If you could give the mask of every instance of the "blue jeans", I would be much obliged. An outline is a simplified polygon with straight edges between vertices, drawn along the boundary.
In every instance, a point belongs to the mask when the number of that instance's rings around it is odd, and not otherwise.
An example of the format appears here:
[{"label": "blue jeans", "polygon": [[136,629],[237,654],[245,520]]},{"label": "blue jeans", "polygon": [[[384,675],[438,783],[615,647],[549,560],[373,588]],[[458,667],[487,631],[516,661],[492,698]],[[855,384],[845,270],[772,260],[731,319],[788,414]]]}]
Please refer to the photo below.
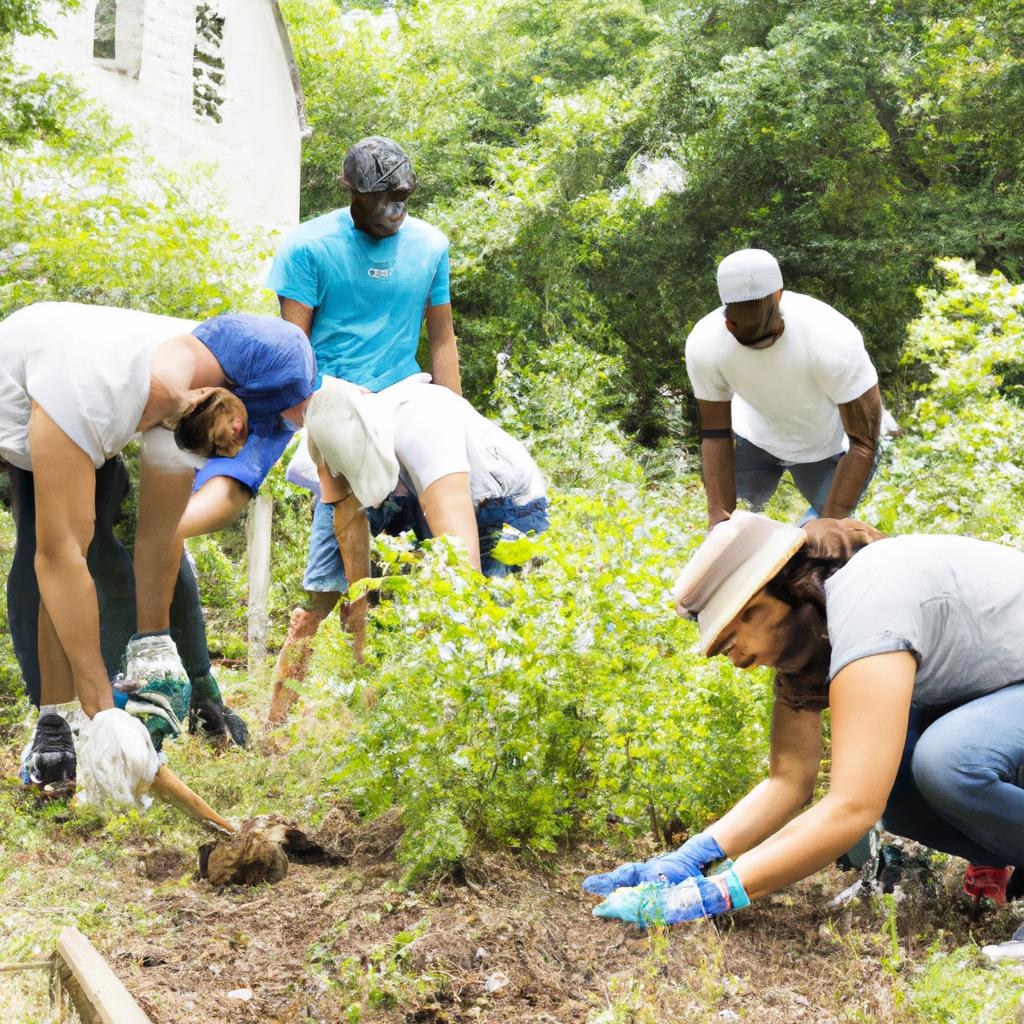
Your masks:
[{"label": "blue jeans", "polygon": [[[491,553],[500,539],[503,525],[507,524],[525,533],[531,531],[540,533],[548,528],[547,499],[543,498],[521,505],[508,498],[497,498],[484,501],[475,509],[479,535],[482,573],[489,577],[501,577],[517,569],[493,558]],[[346,593],[348,586],[333,526],[333,506],[318,501],[314,510],[307,566],[303,582],[306,591]],[[429,538],[431,534],[418,502],[412,495],[390,497],[377,509],[365,510],[372,535],[383,533],[397,535],[411,529],[419,541]]]},{"label": "blue jeans", "polygon": [[549,526],[547,511],[548,503],[545,497],[518,506],[511,498],[496,498],[483,501],[476,509],[481,561],[481,570],[485,576],[494,578],[506,576],[519,570],[517,566],[506,565],[494,558],[492,552],[501,539],[502,528],[506,524],[523,533],[534,532],[538,534],[544,532]]},{"label": "blue jeans", "polygon": [[944,712],[912,710],[904,755],[882,819],[885,829],[977,864],[993,866],[1024,865],[1024,683],[1017,683]]},{"label": "blue jeans", "polygon": [[[314,508],[307,563],[302,586],[307,591],[334,593],[347,593],[348,585],[334,529],[334,505],[324,503],[318,500]],[[381,533],[397,536],[411,529],[419,540],[425,539],[431,535],[418,503],[412,495],[387,498],[379,508],[365,510],[371,534],[375,536]]]},{"label": "blue jeans", "polygon": [[[748,502],[753,511],[759,512],[775,492],[784,472],[788,470],[794,483],[815,514],[806,514],[805,519],[819,517],[828,496],[837,465],[845,453],[841,452],[822,460],[808,463],[793,463],[784,461],[737,435],[735,447],[735,471],[737,496]],[[876,452],[876,461],[865,483],[861,496],[874,474],[877,458]]]}]

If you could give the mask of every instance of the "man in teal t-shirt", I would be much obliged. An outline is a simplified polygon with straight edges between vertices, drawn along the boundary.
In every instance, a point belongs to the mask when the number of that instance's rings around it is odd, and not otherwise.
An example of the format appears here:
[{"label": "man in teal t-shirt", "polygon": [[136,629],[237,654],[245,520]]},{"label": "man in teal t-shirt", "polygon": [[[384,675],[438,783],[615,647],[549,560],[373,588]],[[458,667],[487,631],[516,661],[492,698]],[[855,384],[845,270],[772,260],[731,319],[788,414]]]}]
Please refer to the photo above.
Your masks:
[{"label": "man in teal t-shirt", "polygon": [[442,232],[423,221],[406,215],[406,204],[416,185],[409,158],[392,142],[389,147],[377,145],[360,168],[358,160],[374,144],[389,140],[367,139],[353,147],[346,159],[344,183],[352,190],[352,206],[330,212],[302,224],[287,237],[275,259],[266,284],[278,294],[282,316],[307,332],[316,356],[318,375],[331,375],[377,392],[420,371],[416,356],[421,324],[426,317],[434,381],[461,393],[457,351],[450,306],[448,240]]},{"label": "man in teal t-shirt", "polygon": [[[341,182],[351,193],[351,206],[324,214],[300,225],[284,240],[266,282],[278,295],[282,317],[304,329],[311,342],[317,362],[317,386],[324,375],[341,378],[375,393],[421,373],[416,357],[421,325],[426,322],[433,382],[461,395],[459,360],[450,304],[448,240],[440,230],[407,214],[407,203],[417,184],[409,156],[391,139],[374,136],[358,141],[346,154]],[[452,535],[464,541],[474,567],[480,568],[479,541],[467,474],[454,472],[436,481],[419,499],[432,533]],[[344,487],[334,489],[334,536],[315,531],[311,541],[310,568],[324,561],[318,549],[339,541],[348,581],[368,575],[368,535],[363,511]],[[307,570],[305,585],[317,606],[333,607],[344,579],[314,579]],[[304,630],[304,616],[293,617],[293,630]]]}]

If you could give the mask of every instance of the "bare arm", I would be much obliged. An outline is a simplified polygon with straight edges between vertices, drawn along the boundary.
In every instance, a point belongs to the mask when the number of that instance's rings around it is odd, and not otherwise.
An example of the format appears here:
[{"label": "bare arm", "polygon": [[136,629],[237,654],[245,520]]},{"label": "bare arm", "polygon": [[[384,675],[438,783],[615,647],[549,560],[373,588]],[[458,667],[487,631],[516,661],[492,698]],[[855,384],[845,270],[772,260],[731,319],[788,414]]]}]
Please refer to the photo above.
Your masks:
[{"label": "bare arm", "polygon": [[216,532],[225,528],[237,519],[252,497],[250,490],[236,479],[225,476],[211,477],[197,492],[191,494],[180,524],[181,535],[185,538]]},{"label": "bare arm", "polygon": [[[701,435],[701,452],[703,479],[707,495],[708,509],[708,529],[728,518],[736,506],[736,489],[734,443],[731,433],[731,404],[727,402],[717,402],[698,400],[698,407]],[[717,436],[705,436],[710,432]]]},{"label": "bare arm", "polygon": [[136,586],[137,632],[150,632],[168,629],[170,607],[183,549],[183,535],[180,529],[180,523],[188,502],[195,473],[191,470],[159,470],[144,459],[140,462],[140,485],[134,559]]},{"label": "bare arm", "polygon": [[833,681],[829,695],[832,714],[832,775],[829,791],[821,801],[786,825],[776,836],[739,858],[734,866],[749,896],[754,899],[814,873],[850,848],[882,815],[897,772],[904,745],[916,664],[909,652],[893,652],[861,659],[844,668]]},{"label": "bare arm", "polygon": [[36,546],[35,567],[40,593],[40,650],[44,704],[70,699],[77,693],[83,710],[89,717],[113,706],[111,689],[101,654],[98,604],[94,584],[85,559],[94,532],[95,470],[91,459],[60,428],[40,406],[32,404],[28,433],[33,462],[36,514]]},{"label": "bare arm", "polygon": [[822,752],[820,715],[813,711],[798,711],[786,706],[777,700],[773,709],[771,732],[770,769],[769,777],[760,783],[719,820],[707,830],[729,856],[735,858],[753,848],[778,831],[806,805],[812,797]]},{"label": "bare arm", "polygon": [[870,474],[873,464],[880,431],[882,409],[879,388],[875,385],[853,401],[838,406],[844,429],[849,439],[849,448],[837,466],[821,516],[825,518],[843,519],[850,516],[858,501]]},{"label": "bare arm", "polygon": [[294,300],[278,295],[281,318],[299,327],[306,335],[310,338],[314,312],[312,308]]},{"label": "bare arm", "polygon": [[458,347],[453,325],[451,303],[447,303],[440,305],[427,307],[425,314],[431,361],[431,371],[434,383],[447,387],[458,395],[462,395]]}]

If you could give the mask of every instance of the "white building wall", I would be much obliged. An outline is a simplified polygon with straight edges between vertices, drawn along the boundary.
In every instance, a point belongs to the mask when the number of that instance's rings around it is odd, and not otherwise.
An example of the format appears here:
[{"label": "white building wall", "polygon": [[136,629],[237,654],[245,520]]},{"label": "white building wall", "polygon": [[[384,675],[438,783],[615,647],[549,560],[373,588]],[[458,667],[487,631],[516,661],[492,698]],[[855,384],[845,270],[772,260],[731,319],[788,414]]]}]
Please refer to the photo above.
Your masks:
[{"label": "white building wall", "polygon": [[204,163],[214,166],[215,182],[226,198],[228,215],[240,224],[291,225],[298,220],[301,134],[294,90],[270,0],[207,0],[225,18],[222,51],[226,70],[220,124],[197,117],[193,109],[193,57],[196,3],[192,0],[119,0],[119,27],[134,8],[143,10],[141,58],[136,79],[132,60],[98,61],[93,58],[93,28],[97,0],[83,0],[78,9],[46,20],[56,33],[54,38],[31,37],[17,40],[16,58],[40,71],[60,71],[70,74],[86,93],[106,105],[115,121],[128,127],[153,156],[172,167]]}]

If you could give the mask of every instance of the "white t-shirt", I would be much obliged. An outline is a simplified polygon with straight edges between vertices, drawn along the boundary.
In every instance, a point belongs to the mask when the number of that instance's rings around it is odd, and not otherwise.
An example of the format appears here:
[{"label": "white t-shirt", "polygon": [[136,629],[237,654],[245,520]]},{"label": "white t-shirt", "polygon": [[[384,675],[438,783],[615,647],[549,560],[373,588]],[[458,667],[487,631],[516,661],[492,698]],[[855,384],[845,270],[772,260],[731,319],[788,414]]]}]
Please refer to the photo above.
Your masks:
[{"label": "white t-shirt", "polygon": [[[367,398],[378,405],[378,417],[391,428],[400,470],[400,485],[418,496],[435,481],[452,473],[469,472],[471,497],[474,507],[491,498],[509,498],[520,505],[546,496],[546,481],[524,445],[478,412],[470,403],[447,388],[431,384],[427,373],[413,376]],[[303,438],[287,467],[285,479],[320,496],[320,485],[316,465]]]},{"label": "white t-shirt", "polygon": [[192,330],[197,322],[137,311],[72,303],[37,303],[17,311],[0,323],[0,457],[21,469],[32,471],[28,439],[28,424],[32,401],[37,402],[56,423],[87,454],[97,468],[120,451],[132,438],[149,396],[151,360],[155,350],[163,340]]},{"label": "white t-shirt", "polygon": [[753,349],[741,345],[726,328],[723,307],[700,319],[687,338],[685,349],[686,367],[696,398],[706,401],[732,401],[732,422],[735,433],[787,463],[810,463],[831,457],[849,447],[837,406],[858,398],[879,380],[856,327],[844,316],[825,303],[800,293],[784,291],[779,305],[786,329],[769,348]]}]

